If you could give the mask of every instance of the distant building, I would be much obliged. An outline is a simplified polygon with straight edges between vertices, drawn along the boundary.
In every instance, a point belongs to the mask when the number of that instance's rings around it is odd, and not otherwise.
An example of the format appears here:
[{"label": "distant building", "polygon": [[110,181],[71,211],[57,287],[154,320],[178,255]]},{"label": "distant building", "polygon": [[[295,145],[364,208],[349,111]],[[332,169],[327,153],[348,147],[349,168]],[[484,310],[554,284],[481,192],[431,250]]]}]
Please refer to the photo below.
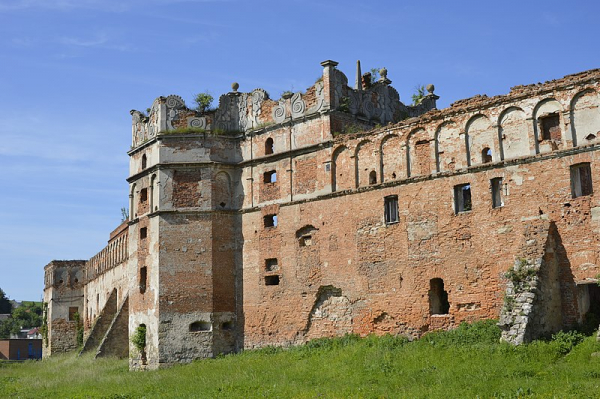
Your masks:
[{"label": "distant building", "polygon": [[0,341],[0,360],[17,360],[40,359],[42,358],[42,339],[4,339]]}]

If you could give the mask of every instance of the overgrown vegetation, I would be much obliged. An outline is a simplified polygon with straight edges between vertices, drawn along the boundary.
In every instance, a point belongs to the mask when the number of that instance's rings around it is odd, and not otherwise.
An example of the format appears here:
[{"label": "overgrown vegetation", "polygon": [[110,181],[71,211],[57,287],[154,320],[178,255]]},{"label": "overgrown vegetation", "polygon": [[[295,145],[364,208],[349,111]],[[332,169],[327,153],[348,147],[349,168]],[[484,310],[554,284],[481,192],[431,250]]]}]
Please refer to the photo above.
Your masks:
[{"label": "overgrown vegetation", "polygon": [[425,92],[426,90],[424,85],[417,85],[415,88],[415,92],[411,97],[412,101],[412,105],[415,106],[419,104],[425,96]]},{"label": "overgrown vegetation", "polygon": [[135,332],[131,338],[131,341],[135,347],[140,353],[144,352],[146,345],[146,327],[145,325],[141,325],[136,328]]},{"label": "overgrown vegetation", "polygon": [[[458,327],[455,331],[430,333],[415,342],[400,336],[369,337],[362,339],[354,335],[331,339],[317,339],[303,346],[288,349],[266,348],[151,372],[129,372],[127,360],[95,359],[90,355],[77,358],[73,355],[54,357],[46,361],[16,364],[0,363],[0,397],[110,397],[115,398],[154,397],[250,397],[339,398],[343,397],[378,398],[423,398],[436,397],[453,398],[498,397],[502,398],[543,397],[595,397],[600,390],[600,358],[591,354],[600,351],[600,344],[592,337],[584,338],[576,333],[558,333],[552,339],[514,347],[498,341],[499,329],[492,320]],[[70,376],[66,384],[64,376]]]},{"label": "overgrown vegetation", "polygon": [[194,101],[196,105],[196,110],[202,113],[209,109],[213,101],[213,96],[207,91],[205,92],[199,93],[195,95],[194,100]]},{"label": "overgrown vegetation", "polygon": [[83,346],[84,336],[84,330],[83,323],[81,317],[81,316],[77,311],[73,316],[75,323],[76,321],[77,335],[77,344],[78,348]]},{"label": "overgrown vegetation", "polygon": [[528,265],[527,260],[522,258],[518,260],[516,265],[504,274],[505,278],[509,280],[516,286],[523,283],[528,281],[535,276],[537,272],[535,268]]},{"label": "overgrown vegetation", "polygon": [[159,135],[176,134],[201,134],[206,132],[206,129],[201,128],[189,127],[181,127],[183,128],[178,128],[171,130],[163,131],[159,132]]}]

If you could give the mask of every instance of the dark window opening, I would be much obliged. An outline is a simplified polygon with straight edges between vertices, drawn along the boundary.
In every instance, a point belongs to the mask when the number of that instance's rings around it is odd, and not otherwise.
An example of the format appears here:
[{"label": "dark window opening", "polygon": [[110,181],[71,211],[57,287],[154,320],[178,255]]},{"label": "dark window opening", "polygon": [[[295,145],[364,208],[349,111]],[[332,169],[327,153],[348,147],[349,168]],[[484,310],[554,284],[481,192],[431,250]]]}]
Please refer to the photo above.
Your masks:
[{"label": "dark window opening", "polygon": [[571,166],[570,170],[571,172],[571,183],[572,197],[575,198],[582,196],[585,196],[593,194],[592,178],[590,164],[588,163],[584,163]]},{"label": "dark window opening", "polygon": [[274,152],[274,143],[272,138],[268,138],[265,142],[265,155],[273,154]]},{"label": "dark window opening", "polygon": [[147,284],[147,268],[148,267],[144,266],[140,268],[139,279],[139,290],[142,295],[146,292]]},{"label": "dark window opening", "polygon": [[492,204],[492,207],[495,208],[501,207],[504,205],[502,199],[502,195],[503,179],[500,177],[496,178],[491,179]]},{"label": "dark window opening", "polygon": [[140,201],[144,202],[148,200],[147,188],[145,188],[140,191]]},{"label": "dark window opening", "polygon": [[311,246],[312,244],[312,236],[310,235],[305,235],[299,238],[299,246],[302,247]]},{"label": "dark window opening", "polygon": [[206,321],[198,321],[191,323],[189,326],[189,331],[192,332],[200,332],[211,331],[212,327],[211,323]]},{"label": "dark window opening", "polygon": [[147,229],[148,228],[144,227],[140,229],[140,239],[146,239],[147,235]]},{"label": "dark window opening", "polygon": [[280,281],[280,277],[277,275],[273,275],[271,276],[265,276],[264,278],[265,284],[266,286],[279,285]]},{"label": "dark window opening", "polygon": [[223,322],[221,326],[221,329],[227,331],[233,330],[234,325],[232,321],[227,321],[229,322]]},{"label": "dark window opening", "polygon": [[264,216],[263,221],[264,219],[264,227],[267,228],[272,227],[276,227],[278,222],[277,221],[277,215],[271,214],[272,215],[268,215]]},{"label": "dark window opening", "polygon": [[69,311],[68,320],[71,321],[76,321],[77,316],[75,315],[78,314],[78,307],[69,307]]},{"label": "dark window opening", "polygon": [[396,179],[396,174],[394,171],[392,174],[392,179]]},{"label": "dark window opening", "polygon": [[455,212],[456,214],[469,211],[472,209],[471,194],[471,188],[470,184],[461,184],[463,185],[458,185],[454,187],[455,205]]},{"label": "dark window opening", "polygon": [[482,163],[491,163],[493,159],[492,158],[492,152],[490,148],[486,147],[482,150]]},{"label": "dark window opening", "polygon": [[450,305],[448,301],[448,293],[444,289],[444,284],[443,279],[439,278],[434,278],[430,280],[430,289],[428,293],[429,297],[430,313],[431,315],[442,314],[448,314]]},{"label": "dark window opening", "polygon": [[369,175],[369,184],[372,185],[377,183],[377,175],[375,171],[371,171]]},{"label": "dark window opening", "polygon": [[141,164],[142,171],[144,169],[146,169],[147,165],[147,157],[146,154],[142,155]]},{"label": "dark window opening", "polygon": [[578,294],[578,303],[581,320],[580,318],[581,327],[586,334],[596,330],[600,321],[600,286],[596,283],[589,283],[587,284],[577,284]]},{"label": "dark window opening", "polygon": [[263,174],[263,179],[264,183],[275,183],[277,180],[277,175],[275,170],[270,170],[272,171],[268,171]]},{"label": "dark window opening", "polygon": [[388,224],[396,223],[399,221],[398,202],[398,196],[394,195],[395,196],[389,196],[384,198],[384,211],[385,223]]},{"label": "dark window opening", "polygon": [[561,140],[561,135],[559,113],[555,113],[541,118],[540,122],[542,134],[541,140]]},{"label": "dark window opening", "polygon": [[278,260],[275,258],[270,258],[265,260],[265,271],[268,272],[273,272],[278,270],[279,269],[278,264]]}]

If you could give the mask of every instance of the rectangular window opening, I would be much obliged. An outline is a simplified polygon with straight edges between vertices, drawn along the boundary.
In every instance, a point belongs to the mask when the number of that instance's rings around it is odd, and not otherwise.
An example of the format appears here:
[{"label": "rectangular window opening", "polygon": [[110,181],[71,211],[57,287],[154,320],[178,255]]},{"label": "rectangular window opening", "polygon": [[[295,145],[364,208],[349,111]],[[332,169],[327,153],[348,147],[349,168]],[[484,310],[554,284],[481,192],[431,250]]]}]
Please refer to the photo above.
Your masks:
[{"label": "rectangular window opening", "polygon": [[147,189],[148,188],[143,188],[140,192],[140,201],[145,202],[146,202],[148,198]]},{"label": "rectangular window opening", "polygon": [[139,281],[139,290],[142,295],[146,292],[147,284],[147,268],[148,267],[144,266],[140,268]]},{"label": "rectangular window opening", "polygon": [[279,269],[278,264],[278,260],[275,258],[270,258],[265,260],[265,271],[268,272],[273,272],[278,270]]},{"label": "rectangular window opening", "polygon": [[144,227],[140,229],[140,239],[146,239],[147,235],[147,229],[148,228]]},{"label": "rectangular window opening", "polygon": [[492,202],[492,207],[494,208],[498,208],[504,206],[503,200],[502,199],[502,195],[503,179],[500,177],[496,178],[491,179]]},{"label": "rectangular window opening", "polygon": [[279,285],[280,281],[280,279],[279,275],[272,275],[270,276],[266,276],[264,277],[265,285],[268,286]]},{"label": "rectangular window opening", "polygon": [[471,194],[471,188],[470,184],[461,184],[463,185],[458,185],[454,187],[455,204],[455,212],[456,214],[464,212],[471,211],[472,207]]},{"label": "rectangular window opening", "polygon": [[263,179],[264,183],[275,183],[277,180],[277,175],[275,170],[270,170],[272,171],[268,171],[263,174]]},{"label": "rectangular window opening", "polygon": [[398,201],[398,195],[393,195],[395,196],[390,196],[384,197],[384,210],[385,224],[391,224],[399,222]]},{"label": "rectangular window opening", "polygon": [[584,163],[580,164],[574,165],[570,167],[571,175],[571,183],[572,197],[575,198],[582,196],[587,196],[593,194],[593,188],[592,181],[591,168],[589,163]]},{"label": "rectangular window opening", "polygon": [[265,215],[263,219],[265,228],[276,227],[278,222],[277,221],[277,215],[273,214],[269,215]]},{"label": "rectangular window opening", "polygon": [[69,307],[69,313],[68,320],[71,321],[76,321],[76,316],[74,315],[78,314],[78,307]]},{"label": "rectangular window opening", "polygon": [[541,139],[544,140],[561,140],[560,119],[558,113],[555,113],[542,117],[540,122],[542,132]]}]

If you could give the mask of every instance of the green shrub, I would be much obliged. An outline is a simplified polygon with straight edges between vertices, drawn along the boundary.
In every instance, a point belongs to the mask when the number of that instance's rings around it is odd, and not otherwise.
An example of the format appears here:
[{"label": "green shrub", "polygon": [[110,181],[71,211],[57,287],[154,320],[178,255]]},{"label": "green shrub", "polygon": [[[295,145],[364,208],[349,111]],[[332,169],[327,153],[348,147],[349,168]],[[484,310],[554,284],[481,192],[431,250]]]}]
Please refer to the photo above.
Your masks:
[{"label": "green shrub", "polygon": [[144,352],[146,345],[146,326],[142,324],[136,328],[135,332],[132,337],[131,341],[136,348],[140,353]]},{"label": "green shrub", "polygon": [[568,332],[560,331],[553,335],[552,336],[552,346],[559,355],[565,355],[569,353],[574,347],[580,343],[585,339],[585,335],[577,331],[573,330]]},{"label": "green shrub", "polygon": [[197,106],[196,108],[199,112],[203,112],[209,108],[212,103],[213,99],[213,96],[207,92],[197,93],[194,99],[194,103],[195,102]]}]

